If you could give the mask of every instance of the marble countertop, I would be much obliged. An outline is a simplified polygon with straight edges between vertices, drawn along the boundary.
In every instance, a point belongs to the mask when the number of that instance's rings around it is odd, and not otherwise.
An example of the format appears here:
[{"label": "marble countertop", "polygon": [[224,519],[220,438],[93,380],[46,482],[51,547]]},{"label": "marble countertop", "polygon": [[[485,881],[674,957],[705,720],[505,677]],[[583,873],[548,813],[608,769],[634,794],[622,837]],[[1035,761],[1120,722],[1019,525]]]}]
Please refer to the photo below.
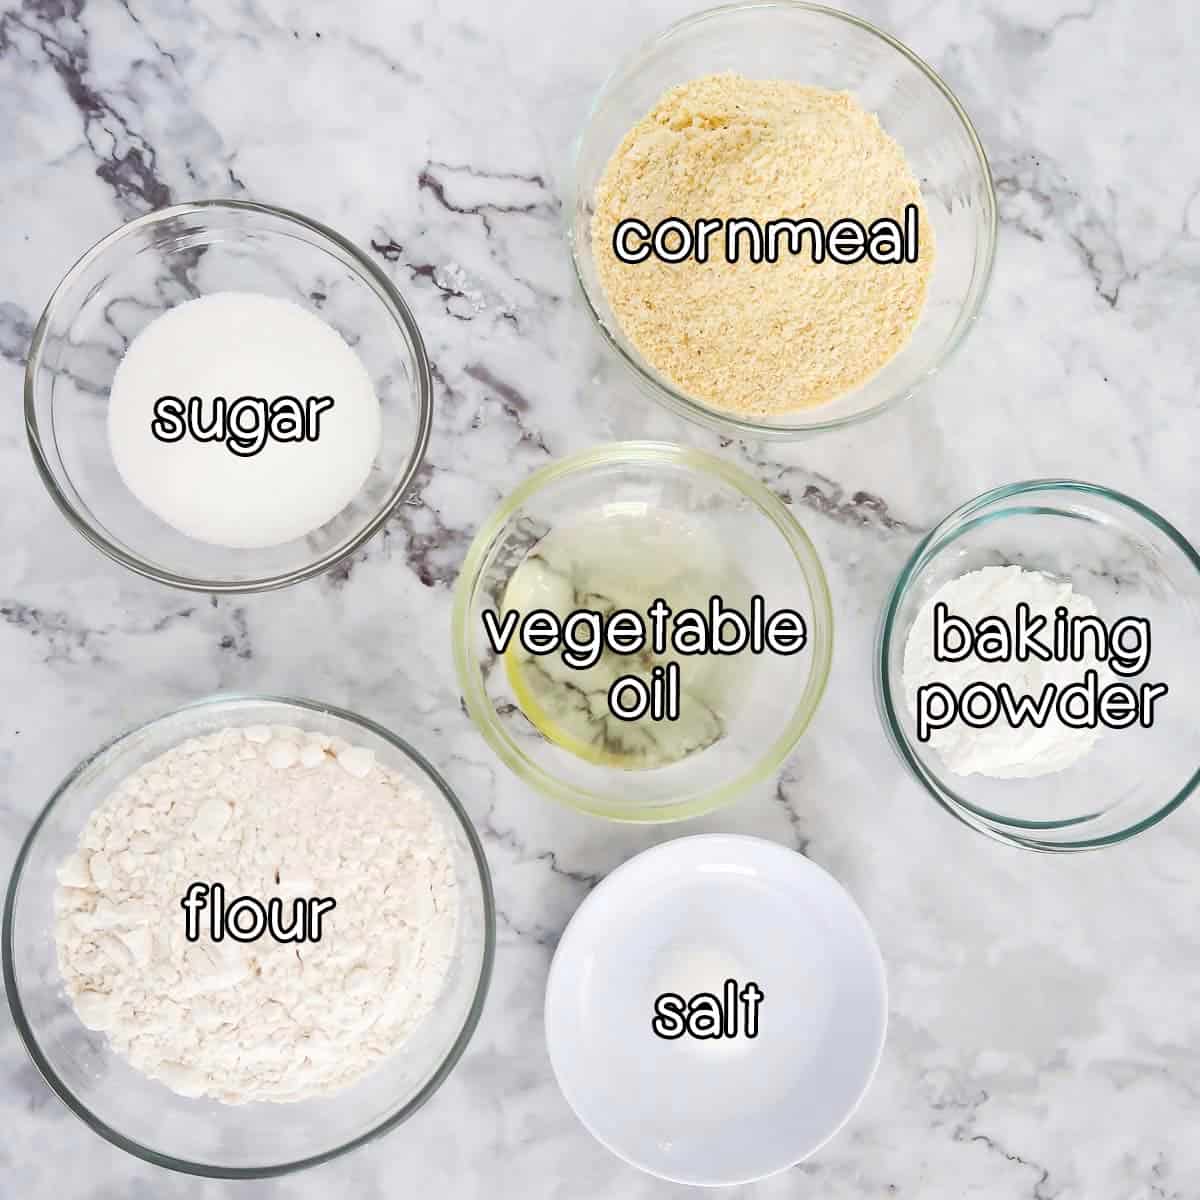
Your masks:
[{"label": "marble countertop", "polygon": [[[1200,104],[1188,3],[1121,0],[850,0],[851,7],[899,35],[942,72],[978,125],[1000,190],[1001,234],[992,292],[965,348],[917,401],[867,425],[793,446],[719,446],[786,498],[823,555],[839,619],[832,683],[814,724],[777,781],[716,816],[671,829],[630,829],[571,814],[528,792],[492,756],[461,710],[447,646],[451,585],[474,529],[507,490],[547,460],[620,436],[657,436],[718,448],[718,439],[648,406],[590,326],[567,266],[556,182],[590,96],[616,59],[692,1],[328,4],[295,0],[15,0],[0,12],[0,381],[6,394],[0,431],[0,878],[52,786],[84,753],[128,724],[218,689],[304,694],[355,708],[406,734],[448,774],[481,830],[498,890],[499,946],[493,991],[478,1033],[451,1080],[410,1123],[364,1150],[293,1179],[237,1185],[177,1177],[132,1160],[87,1131],[45,1087],[0,1011],[0,1196],[5,1200],[202,1200],[394,1196],[659,1200],[686,1192],[628,1169],[584,1133],[551,1077],[540,1026],[545,975],[558,933],[590,888],[615,865],[657,840],[699,830],[756,832],[797,848],[838,876],[869,915],[890,969],[891,1030],[878,1080],[848,1127],[812,1160],[738,1197],[1162,1200],[1200,1197],[1200,807],[1193,803],[1141,838],[1103,854],[1045,857],[1001,847],[951,821],[901,771],[878,723],[870,681],[871,640],[884,594],[921,531],[984,487],[1033,476],[1077,475],[1128,490],[1200,537],[1197,299],[1200,265],[1200,158],[1192,115]],[[93,552],[63,521],[36,478],[21,421],[22,365],[31,328],[54,283],[82,250],[124,219],[176,200],[242,196],[298,208],[334,226],[374,254],[415,310],[437,370],[435,432],[417,493],[348,565],[283,593],[218,599],[169,591],[136,578]]]}]

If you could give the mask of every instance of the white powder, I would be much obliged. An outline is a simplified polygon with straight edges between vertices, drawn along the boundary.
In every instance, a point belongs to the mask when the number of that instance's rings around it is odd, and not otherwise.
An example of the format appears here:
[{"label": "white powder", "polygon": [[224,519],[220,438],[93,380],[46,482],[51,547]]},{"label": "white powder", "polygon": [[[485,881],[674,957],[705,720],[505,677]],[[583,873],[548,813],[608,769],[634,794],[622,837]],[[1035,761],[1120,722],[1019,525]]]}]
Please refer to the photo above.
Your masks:
[{"label": "white powder", "polygon": [[[138,769],[89,817],[76,852],[59,867],[56,937],[60,970],[80,1018],[89,1028],[99,1029],[134,1067],[185,1096],[209,1096],[230,1103],[297,1100],[343,1089],[402,1046],[437,999],[455,946],[458,907],[457,884],[447,836],[425,792],[362,748],[288,727],[249,726],[189,740]],[[200,920],[200,940],[188,943],[181,900],[195,881],[224,884],[228,901],[247,894],[263,902],[279,896],[290,920],[293,897],[332,897],[337,907],[323,916],[320,942],[210,940],[207,911]]]},{"label": "white powder", "polygon": [[[1058,607],[1065,607],[1068,618],[1096,615],[1096,607],[1088,597],[1075,593],[1070,583],[1012,565],[992,566],[969,572],[942,585],[922,606],[908,634],[904,652],[903,685],[910,714],[917,716],[917,690],[925,684],[942,683],[959,696],[970,683],[1008,684],[1015,695],[1039,694],[1048,682],[1061,687],[1081,681],[1089,668],[1106,677],[1106,667],[1092,656],[1079,661],[1043,660],[988,662],[972,655],[959,662],[939,662],[934,659],[934,608],[944,602],[951,615],[962,617],[974,626],[985,616],[999,616],[1011,627],[1019,603],[1028,604],[1032,617],[1045,616],[1049,628]],[[1029,778],[1063,770],[1089,753],[1100,735],[1097,729],[1069,727],[1052,714],[1040,730],[1028,722],[1015,728],[1002,717],[988,728],[976,729],[957,719],[942,729],[933,731],[927,744],[935,750],[952,773],[964,776],[976,773],[995,778]]]},{"label": "white powder", "polygon": [[[648,1007],[653,1008],[654,1001],[663,993],[673,993],[686,999],[701,993],[722,997],[725,981],[730,978],[744,982],[751,977],[744,962],[725,945],[707,941],[676,940],[666,945],[658,955],[654,964],[654,982]],[[682,1040],[685,1050],[692,1054],[717,1059],[746,1054],[755,1044],[745,1037],[719,1038],[699,1038],[688,1037]]]},{"label": "white powder", "polygon": [[[142,504],[179,531],[200,541],[236,548],[258,548],[282,544],[312,532],[339,514],[363,487],[382,441],[380,406],[370,378],[357,353],[321,318],[292,302],[255,293],[221,292],[184,302],[155,319],[133,339],[114,376],[108,410],[109,444],[121,479]],[[334,404],[311,425],[317,439],[305,440],[300,431],[276,425],[276,433],[301,440],[266,439],[257,451],[243,455],[230,451],[230,440],[202,440],[185,433],[174,441],[161,441],[152,430],[156,403],[163,397],[178,397],[185,405],[198,396],[202,434],[212,426],[218,396],[231,406],[244,397],[255,397],[268,407],[282,397],[293,397],[304,407],[310,397],[332,397]],[[255,434],[252,410],[234,419],[244,433]],[[260,435],[244,439],[248,451],[258,444]]]}]

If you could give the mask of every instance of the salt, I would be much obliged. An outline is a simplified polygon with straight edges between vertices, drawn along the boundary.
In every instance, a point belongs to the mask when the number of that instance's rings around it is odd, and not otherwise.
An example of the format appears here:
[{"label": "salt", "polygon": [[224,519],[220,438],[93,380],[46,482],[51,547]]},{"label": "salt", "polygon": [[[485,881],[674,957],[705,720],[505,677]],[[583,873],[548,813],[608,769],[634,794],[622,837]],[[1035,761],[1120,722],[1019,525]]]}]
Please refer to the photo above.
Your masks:
[{"label": "salt", "polygon": [[122,481],[147,509],[179,531],[202,542],[234,548],[260,548],[285,543],[316,530],[339,514],[361,489],[373,465],[381,440],[381,409],[370,378],[357,353],[322,319],[291,301],[254,293],[220,292],[187,301],[153,320],[133,341],[116,371],[109,398],[108,429],[111,452]]}]

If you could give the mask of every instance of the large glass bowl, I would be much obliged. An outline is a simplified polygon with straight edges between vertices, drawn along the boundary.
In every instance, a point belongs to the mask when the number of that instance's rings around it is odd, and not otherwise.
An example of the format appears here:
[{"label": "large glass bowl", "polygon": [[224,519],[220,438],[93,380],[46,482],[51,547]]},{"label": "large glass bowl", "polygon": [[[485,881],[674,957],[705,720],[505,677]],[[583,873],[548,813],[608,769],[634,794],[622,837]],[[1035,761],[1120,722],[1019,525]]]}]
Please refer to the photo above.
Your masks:
[{"label": "large glass bowl", "polygon": [[[711,455],[673,445],[631,441],[605,446],[542,468],[518,487],[483,525],[470,548],[456,587],[453,617],[453,647],[458,678],[468,712],[499,757],[524,780],[549,796],[578,809],[621,821],[664,822],[697,815],[733,801],[743,790],[773,773],[794,748],[815,713],[826,685],[832,653],[833,617],[825,576],[812,543],[780,498],[736,468]],[[482,617],[485,611],[501,612],[508,582],[531,548],[555,527],[570,528],[603,507],[612,513],[650,511],[698,542],[723,548],[742,575],[745,592],[762,595],[767,613],[787,606],[801,613],[807,625],[808,643],[797,655],[738,655],[749,660],[726,735],[709,747],[671,764],[636,770],[589,761],[547,738],[523,713],[504,662],[486,642]],[[707,606],[707,595],[694,603]]]},{"label": "large glass bowl", "polygon": [[[284,586],[322,572],[376,534],[410,486],[424,456],[432,420],[432,375],[419,331],[407,306],[386,276],[353,245],[332,230],[293,212],[245,202],[209,201],[168,207],[131,221],[101,240],[71,268],[51,297],[33,335],[25,379],[25,420],[34,461],[50,494],[72,525],[98,549],[137,573],[176,587],[211,592],[252,592]],[[110,452],[107,428],[108,395],[116,369],[134,336],[169,308],[200,296],[226,291],[252,292],[288,300],[317,315],[341,334],[365,366],[381,405],[381,444],[365,484],[340,513],[306,536],[270,548],[236,549],[206,544],[177,531],[143,506],[121,480]]]},{"label": "large glass bowl", "polygon": [[[876,690],[886,729],[904,764],[940,805],[973,828],[1011,844],[1046,851],[1080,850],[1120,842],[1152,826],[1180,805],[1200,782],[1200,727],[1195,719],[1200,702],[1200,557],[1179,531],[1142,503],[1103,487],[1064,479],[1014,484],[991,491],[963,505],[934,528],[918,546],[899,577],[884,610],[878,638]],[[930,745],[919,741],[904,695],[903,668],[905,644],[914,619],[928,598],[947,581],[982,567],[1012,565],[1049,574],[1090,599],[1106,624],[1124,616],[1147,617],[1151,624],[1151,654],[1146,670],[1128,683],[1166,683],[1170,691],[1156,704],[1153,726],[1104,731],[1089,753],[1064,770],[1032,778],[1004,779],[950,773]]]},{"label": "large glass bowl", "polygon": [[[601,331],[650,398],[685,417],[735,436],[790,438],[863,420],[910,396],[937,371],[963,339],[979,312],[990,276],[996,241],[996,200],[986,156],[970,120],[943,80],[909,48],[859,17],[821,6],[785,0],[718,7],[683,19],[647,43],[603,84],[577,143],[574,173],[566,213],[571,254],[583,293]],[[864,108],[877,114],[884,129],[900,143],[919,182],[936,238],[936,256],[924,312],[909,342],[874,377],[825,405],[768,418],[747,418],[717,408],[679,390],[646,361],[620,328],[598,276],[590,232],[596,189],[610,158],[630,127],[645,115],[667,89],[704,75],[731,70],[751,78],[788,80],[852,93]]]},{"label": "large glass bowl", "polygon": [[[160,1166],[197,1175],[227,1178],[259,1178],[280,1175],[321,1163],[385,1133],[411,1116],[439,1087],[459,1060],[479,1021],[490,978],[495,943],[495,917],[490,877],[481,845],[462,806],[431,765],[399,737],[359,715],[307,701],[269,697],[218,697],[178,710],[128,732],[90,756],[64,780],[35,823],[19,854],[7,893],[2,930],[3,979],[16,1028],[36,1066],[53,1090],[86,1124],[121,1149]],[[89,815],[132,770],[187,739],[224,728],[255,724],[288,725],[336,736],[373,750],[378,760],[424,785],[447,836],[456,872],[460,902],[457,944],[438,1002],[403,1047],[358,1082],[331,1097],[284,1104],[254,1103],[232,1107],[210,1099],[189,1099],[142,1075],[111,1049],[103,1035],[84,1028],[63,988],[56,960],[54,902],[57,866],[73,851]]]}]

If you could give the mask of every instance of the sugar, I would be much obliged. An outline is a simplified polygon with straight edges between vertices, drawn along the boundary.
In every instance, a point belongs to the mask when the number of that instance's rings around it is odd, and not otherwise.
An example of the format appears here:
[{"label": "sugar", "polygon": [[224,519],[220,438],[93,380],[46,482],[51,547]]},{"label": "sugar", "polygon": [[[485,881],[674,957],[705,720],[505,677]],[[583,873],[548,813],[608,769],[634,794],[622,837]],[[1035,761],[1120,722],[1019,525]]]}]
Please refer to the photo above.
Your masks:
[{"label": "sugar", "polygon": [[[369,375],[356,352],[321,318],[291,301],[253,293],[221,292],[190,300],[154,319],[133,341],[116,371],[110,394],[108,417],[109,446],[122,481],[145,507],[174,528],[198,541],[235,548],[259,548],[282,544],[315,531],[340,513],[364,486],[382,440],[380,406]],[[161,420],[157,428],[178,440],[164,440],[155,434],[155,412],[182,412],[190,404],[200,421]],[[263,436],[263,418],[275,411],[274,436]],[[213,424],[223,408],[233,423],[232,431]],[[155,408],[164,397],[179,398],[176,408]]]}]

